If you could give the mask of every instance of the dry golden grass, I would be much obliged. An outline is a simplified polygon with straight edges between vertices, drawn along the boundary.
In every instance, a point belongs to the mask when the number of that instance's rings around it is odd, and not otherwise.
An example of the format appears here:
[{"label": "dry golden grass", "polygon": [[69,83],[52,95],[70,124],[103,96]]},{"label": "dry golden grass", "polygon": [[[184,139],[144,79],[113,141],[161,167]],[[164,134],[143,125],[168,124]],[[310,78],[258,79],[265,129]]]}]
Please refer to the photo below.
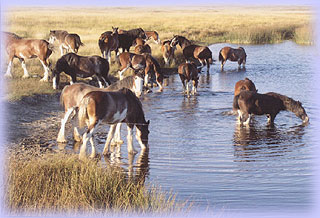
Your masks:
[{"label": "dry golden grass", "polygon": [[187,202],[180,203],[175,200],[175,196],[171,193],[164,193],[159,188],[153,187],[147,187],[138,180],[129,179],[124,173],[113,168],[108,168],[101,163],[94,160],[85,160],[79,161],[78,155],[54,154],[46,154],[41,157],[28,159],[16,159],[15,156],[10,156],[7,162],[5,189],[5,205],[11,214],[24,214],[43,215],[53,213],[63,213],[66,215],[74,215],[82,213],[97,214],[127,213],[150,214],[171,214],[175,212],[181,212],[187,208]]},{"label": "dry golden grass", "polygon": [[[32,8],[10,8],[4,12],[4,25],[6,30],[17,34],[23,37],[48,39],[49,31],[56,29],[62,29],[70,32],[79,34],[85,46],[79,49],[79,55],[101,55],[98,45],[98,39],[101,33],[108,30],[113,26],[123,29],[129,29],[141,27],[145,30],[155,30],[159,33],[161,40],[171,39],[174,34],[180,34],[199,44],[207,45],[219,42],[244,43],[274,43],[289,39],[293,40],[301,44],[311,44],[313,40],[312,37],[312,12],[310,8],[305,6],[301,7],[234,7],[228,6],[222,7],[207,6],[209,7],[199,7],[167,8],[163,7],[143,8],[118,7],[110,8]],[[27,68],[31,74],[43,75],[42,67],[38,60],[31,61],[27,60]],[[163,60],[161,56],[160,46],[150,41],[149,43],[152,48],[153,55],[163,64]],[[14,60],[13,72],[16,77],[21,77],[23,73],[22,69],[18,60]],[[50,57],[53,67],[60,55],[60,50],[57,48],[55,53]],[[110,74],[114,76],[119,67],[116,63],[112,62],[111,67]],[[16,89],[15,83],[9,82],[10,95],[15,95]],[[181,51],[179,48],[176,56],[181,57]],[[18,99],[19,95],[13,97],[8,97],[12,99]],[[29,89],[24,92],[29,93]],[[38,90],[39,94],[43,91]],[[31,90],[30,94],[35,93]],[[180,63],[179,59],[176,64]]]}]

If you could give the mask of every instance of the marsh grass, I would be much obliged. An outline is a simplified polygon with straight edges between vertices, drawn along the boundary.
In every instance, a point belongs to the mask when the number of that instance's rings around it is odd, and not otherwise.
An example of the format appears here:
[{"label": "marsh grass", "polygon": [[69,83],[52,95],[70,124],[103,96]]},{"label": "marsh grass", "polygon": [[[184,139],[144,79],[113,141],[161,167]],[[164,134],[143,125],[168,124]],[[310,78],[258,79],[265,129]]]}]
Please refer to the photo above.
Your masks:
[{"label": "marsh grass", "polygon": [[72,215],[81,213],[102,214],[122,213],[153,214],[159,213],[164,214],[169,214],[184,211],[189,206],[187,202],[182,203],[176,202],[174,194],[162,192],[160,188],[146,186],[141,182],[128,179],[123,172],[102,165],[101,161],[89,160],[79,161],[78,156],[74,155],[60,154],[46,154],[41,157],[27,160],[16,159],[12,156],[8,159],[6,183],[6,197],[5,206],[11,214],[27,214],[42,215],[50,213],[61,213]]},{"label": "marsh grass", "polygon": [[[171,39],[174,34],[182,35],[200,45],[208,45],[221,42],[248,44],[277,43],[286,40],[292,40],[300,44],[312,44],[312,11],[308,6],[283,7],[257,7],[241,6],[237,7],[231,6],[215,6],[202,7],[177,7],[168,9],[163,7],[152,8],[144,7],[83,8],[74,8],[70,7],[58,8],[54,7],[50,8],[9,8],[4,13],[4,22],[5,30],[13,32],[23,37],[48,39],[50,30],[59,29],[66,30],[71,33],[78,33],[85,46],[79,48],[79,55],[101,55],[98,45],[98,39],[100,34],[108,30],[113,26],[123,29],[129,29],[141,27],[145,30],[155,30],[159,33],[161,40]],[[26,91],[17,90],[14,79],[9,81],[9,96],[14,95],[13,99],[19,98],[19,94],[15,92],[32,94],[36,92],[40,93],[45,90],[38,89],[38,83],[27,87],[28,82],[26,82]],[[38,60],[26,60],[27,68],[31,74],[42,76],[43,72],[42,66]],[[159,45],[149,41],[152,48],[152,54],[162,65],[164,64]],[[23,76],[23,71],[17,58],[13,67],[13,73],[16,78]],[[60,52],[57,47],[54,53],[49,57],[53,67],[60,56]],[[175,67],[183,61],[181,49],[177,49],[177,62],[171,67]],[[110,75],[117,76],[118,64],[111,63]],[[3,64],[4,69],[7,64]],[[111,58],[114,59],[114,53]]]}]

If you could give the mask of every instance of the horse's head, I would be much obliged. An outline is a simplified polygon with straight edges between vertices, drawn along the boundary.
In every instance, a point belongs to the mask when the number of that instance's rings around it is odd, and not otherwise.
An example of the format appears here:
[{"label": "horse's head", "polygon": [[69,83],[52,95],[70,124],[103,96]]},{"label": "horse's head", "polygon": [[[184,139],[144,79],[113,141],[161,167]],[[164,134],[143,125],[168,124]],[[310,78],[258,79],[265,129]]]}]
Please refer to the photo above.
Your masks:
[{"label": "horse's head", "polygon": [[141,139],[142,144],[147,148],[148,146],[148,138],[149,132],[148,128],[150,123],[150,120],[148,120],[148,121],[142,124],[137,124],[137,129],[140,131],[136,131],[136,134],[137,138]]},{"label": "horse's head", "polygon": [[48,39],[49,43],[53,44],[51,43],[55,43],[53,42],[57,39],[56,36],[56,31],[54,30],[50,30],[49,37],[49,41]]},{"label": "horse's head", "polygon": [[147,36],[145,32],[142,28],[139,28],[137,29],[138,33],[137,37],[139,37],[145,40],[147,39]]},{"label": "horse's head", "polygon": [[171,40],[170,47],[175,47],[179,42],[179,36],[178,35],[174,35],[172,39],[171,38],[170,42]]},{"label": "horse's head", "polygon": [[297,109],[296,109],[294,113],[295,113],[296,116],[300,118],[303,122],[303,123],[307,123],[309,122],[309,118],[305,110],[302,105],[302,103],[298,101],[297,103],[298,103]]},{"label": "horse's head", "polygon": [[118,27],[113,27],[112,25],[112,34],[118,34]]},{"label": "horse's head", "polygon": [[133,90],[136,96],[139,97],[140,97],[143,91],[143,87],[144,79],[142,74],[141,73],[137,73],[134,77],[134,79]]}]

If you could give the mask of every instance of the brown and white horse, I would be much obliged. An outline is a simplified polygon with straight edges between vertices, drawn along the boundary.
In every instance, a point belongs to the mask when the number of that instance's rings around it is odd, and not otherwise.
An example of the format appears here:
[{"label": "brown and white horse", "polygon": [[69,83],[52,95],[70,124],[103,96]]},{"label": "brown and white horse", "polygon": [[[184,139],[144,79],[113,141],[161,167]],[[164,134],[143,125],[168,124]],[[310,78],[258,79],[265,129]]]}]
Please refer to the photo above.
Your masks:
[{"label": "brown and white horse", "polygon": [[221,61],[221,72],[223,69],[224,65],[228,59],[229,60],[235,62],[237,61],[239,66],[238,65],[238,69],[241,69],[241,63],[244,69],[245,68],[246,60],[246,58],[247,56],[245,51],[244,48],[240,47],[236,49],[229,47],[225,47],[221,49],[219,53],[219,61]]},{"label": "brown and white horse", "polygon": [[145,44],[145,41],[141,38],[136,38],[135,43],[136,44],[135,47],[134,52],[137,54],[142,54],[146,53],[147,54],[151,54],[151,47],[147,44]]},{"label": "brown and white horse", "polygon": [[180,77],[183,87],[184,90],[183,94],[187,93],[187,97],[189,98],[190,97],[189,92],[189,83],[191,80],[193,85],[192,90],[192,94],[195,95],[197,91],[198,81],[199,78],[198,75],[200,73],[200,69],[198,69],[195,63],[191,62],[192,63],[183,63],[179,65],[178,69],[178,73]]},{"label": "brown and white horse", "polygon": [[174,53],[176,49],[176,46],[171,47],[171,40],[166,40],[161,43],[161,50],[163,58],[164,58],[165,66],[170,66],[171,62],[174,61]]},{"label": "brown and white horse", "polygon": [[107,31],[101,34],[100,38],[99,39],[98,44],[102,54],[102,57],[107,58],[110,64],[111,58],[111,51],[114,51],[116,59],[118,58],[119,39],[118,34],[118,28],[116,28],[112,27],[112,33],[111,31]]},{"label": "brown and white horse", "polygon": [[235,84],[234,95],[233,107],[233,111],[236,112],[238,107],[240,107],[236,104],[238,104],[237,100],[237,96],[239,95],[241,91],[245,90],[249,91],[258,92],[258,91],[255,86],[255,85],[250,79],[246,78],[244,80],[240,80]]},{"label": "brown and white horse", "polygon": [[49,81],[49,71],[50,71],[48,59],[52,52],[53,47],[50,43],[45,40],[33,39],[27,39],[20,37],[16,34],[7,32],[3,32],[5,47],[9,57],[9,62],[5,76],[11,78],[12,76],[11,70],[12,64],[14,58],[18,58],[21,63],[24,73],[23,78],[27,78],[31,76],[30,75],[26,68],[25,59],[35,58],[38,57],[45,71],[43,77],[40,81]]},{"label": "brown and white horse", "polygon": [[80,37],[78,34],[72,33],[68,33],[67,31],[63,30],[50,30],[49,37],[49,42],[53,44],[56,39],[58,42],[61,53],[61,56],[65,54],[65,50],[67,54],[71,49],[71,52],[76,53],[78,52],[79,47],[84,45],[81,41]]},{"label": "brown and white horse", "polygon": [[178,43],[179,45],[183,51],[183,54],[186,60],[187,61],[191,61],[192,57],[193,58],[197,60],[201,63],[201,67],[205,66],[206,63],[207,67],[207,71],[209,74],[210,64],[212,64],[213,63],[212,54],[211,50],[207,47],[205,46],[201,46],[192,44],[189,40],[182,36],[177,35],[172,38],[171,43],[171,47],[176,46]]},{"label": "brown and white horse", "polygon": [[100,88],[107,86],[107,82],[110,86],[111,83],[108,77],[109,67],[109,62],[105,59],[99,56],[80,56],[74,53],[69,53],[62,56],[56,63],[54,70],[52,71],[53,77],[53,89],[57,89],[59,87],[60,77],[60,73],[63,72],[69,75],[72,79],[71,84],[76,82],[76,77],[78,76],[83,78],[92,77],[96,77],[98,80]]},{"label": "brown and white horse", "polygon": [[120,81],[123,77],[123,75],[126,70],[130,68],[134,70],[135,72],[136,73],[141,72],[139,73],[143,73],[146,67],[146,60],[144,56],[143,55],[126,52],[124,52],[119,55],[120,69],[118,73],[119,73],[119,75]]},{"label": "brown and white horse", "polygon": [[[60,102],[63,106],[65,111],[64,119],[61,119],[61,126],[58,134],[57,141],[60,142],[66,142],[65,133],[65,126],[71,114],[75,115],[81,100],[86,94],[92,91],[114,91],[119,90],[122,88],[127,88],[134,92],[137,97],[141,97],[143,86],[143,75],[136,75],[134,76],[129,76],[123,79],[116,82],[105,88],[98,88],[87,84],[81,83],[77,83],[70,85],[65,86],[61,93],[60,98]],[[120,142],[120,124],[117,128],[115,142],[118,143]],[[74,138],[76,141],[80,141],[80,136],[76,127],[74,127]]]},{"label": "brown and white horse", "polygon": [[106,123],[110,125],[109,131],[103,152],[104,155],[108,155],[111,140],[115,131],[115,127],[118,122],[126,123],[128,132],[127,139],[127,143],[128,153],[136,153],[136,152],[133,146],[132,131],[135,125],[136,129],[136,138],[139,143],[142,150],[146,150],[148,146],[149,125],[150,121],[145,120],[144,112],[140,100],[128,89],[124,88],[120,90],[113,92],[96,91],[90,92],[84,96],[80,103],[78,115],[79,121],[80,128],[86,124],[88,128],[83,137],[83,143],[80,149],[79,158],[82,159],[86,157],[86,146],[88,141],[90,141],[92,148],[90,157],[94,158],[96,154],[95,150],[95,145],[93,135],[98,125],[102,122]]},{"label": "brown and white horse", "polygon": [[157,44],[160,44],[160,39],[159,34],[155,31],[145,31],[146,37],[147,35],[147,40],[153,39]]},{"label": "brown and white horse", "polygon": [[118,34],[119,40],[119,48],[122,48],[122,52],[126,51],[129,52],[130,48],[133,44],[134,40],[139,37],[143,39],[146,39],[147,37],[143,29],[141,28],[136,28],[138,29],[127,30],[129,31],[123,30],[119,31],[119,36]]},{"label": "brown and white horse", "polygon": [[307,115],[305,110],[300,102],[286,96],[277,93],[271,92],[264,94],[260,94],[256,92],[252,91],[248,91],[244,90],[245,91],[241,91],[237,98],[238,107],[240,124],[249,124],[251,118],[251,114],[262,115],[266,114],[268,118],[268,125],[273,124],[276,116],[279,112],[284,110],[292,112],[304,122],[302,123],[309,123],[309,118]]},{"label": "brown and white horse", "polygon": [[[144,54],[145,60],[146,60],[145,75],[144,83],[147,88],[149,82],[151,82],[152,88],[153,86],[153,81],[155,80],[156,83],[159,87],[159,92],[162,92],[163,90],[163,82],[164,76],[161,70],[160,64],[158,62],[154,57],[149,54]],[[150,77],[150,81],[149,79]]]}]

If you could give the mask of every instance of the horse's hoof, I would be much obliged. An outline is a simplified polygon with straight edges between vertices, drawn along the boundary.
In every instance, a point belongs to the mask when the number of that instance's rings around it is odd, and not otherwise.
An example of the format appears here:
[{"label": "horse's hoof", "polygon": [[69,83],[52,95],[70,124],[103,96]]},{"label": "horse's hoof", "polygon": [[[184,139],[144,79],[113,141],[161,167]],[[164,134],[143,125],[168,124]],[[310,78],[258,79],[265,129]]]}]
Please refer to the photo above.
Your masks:
[{"label": "horse's hoof", "polygon": [[136,150],[131,150],[133,151],[128,151],[128,153],[134,155],[138,153]]},{"label": "horse's hoof", "polygon": [[60,143],[67,143],[67,140],[65,138],[59,139],[58,137],[57,142]]},{"label": "horse's hoof", "polygon": [[43,78],[39,80],[41,81],[39,82],[49,82],[48,78]]},{"label": "horse's hoof", "polygon": [[30,75],[24,75],[21,77],[25,79],[26,78],[30,78]]}]

